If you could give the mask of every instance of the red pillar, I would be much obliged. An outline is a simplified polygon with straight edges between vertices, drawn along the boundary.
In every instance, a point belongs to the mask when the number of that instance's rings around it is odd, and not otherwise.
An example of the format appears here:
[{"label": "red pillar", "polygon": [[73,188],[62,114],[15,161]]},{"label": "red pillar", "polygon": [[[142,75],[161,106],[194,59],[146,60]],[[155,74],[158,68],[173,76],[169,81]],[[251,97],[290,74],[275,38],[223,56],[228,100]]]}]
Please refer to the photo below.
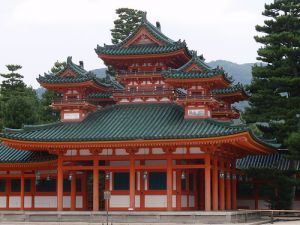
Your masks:
[{"label": "red pillar", "polygon": [[135,162],[133,154],[130,159],[130,204],[129,208],[130,210],[134,210],[135,208]]},{"label": "red pillar", "polygon": [[220,162],[220,166],[219,183],[219,209],[221,210],[225,210],[225,184],[224,180],[225,176],[225,172],[223,171],[225,171],[224,160],[221,160]]},{"label": "red pillar", "polygon": [[231,173],[230,164],[231,163],[227,162],[227,166],[226,179],[226,210],[231,210]]},{"label": "red pillar", "polygon": [[173,183],[173,179],[172,164],[172,160],[168,155],[167,162],[167,210],[170,211],[172,210],[172,197]]},{"label": "red pillar", "polygon": [[213,210],[218,210],[218,176],[219,178],[218,173],[218,162],[217,158],[214,158],[213,161],[213,166],[212,183],[212,191],[213,189],[212,198],[212,206]]},{"label": "red pillar", "polygon": [[83,209],[86,210],[87,208],[87,173],[84,173],[82,177],[81,183],[82,189],[83,207]]},{"label": "red pillar", "polygon": [[20,187],[21,185],[20,190],[21,204],[20,209],[23,210],[24,210],[24,201],[25,189],[24,185],[25,187],[24,183],[25,185],[24,178],[24,173],[22,170],[21,178]]},{"label": "red pillar", "polygon": [[73,173],[71,183],[71,208],[69,209],[74,210],[76,209],[76,175],[77,174]]},{"label": "red pillar", "polygon": [[237,208],[236,195],[237,195],[236,191],[237,187],[237,183],[235,167],[235,161],[233,161],[232,164],[233,173],[232,176],[231,189],[232,187],[231,197],[232,201],[231,199],[231,208],[234,210],[238,209]]},{"label": "red pillar", "polygon": [[205,191],[205,211],[210,211],[211,209],[211,172],[210,159],[210,155],[207,155],[205,159]]},{"label": "red pillar", "polygon": [[96,159],[94,159],[93,174],[93,211],[98,211],[99,209],[99,172],[97,167],[98,165],[98,160]]},{"label": "red pillar", "polygon": [[63,209],[63,172],[62,167],[63,161],[62,156],[58,156],[57,179],[57,209],[58,211],[62,211]]}]

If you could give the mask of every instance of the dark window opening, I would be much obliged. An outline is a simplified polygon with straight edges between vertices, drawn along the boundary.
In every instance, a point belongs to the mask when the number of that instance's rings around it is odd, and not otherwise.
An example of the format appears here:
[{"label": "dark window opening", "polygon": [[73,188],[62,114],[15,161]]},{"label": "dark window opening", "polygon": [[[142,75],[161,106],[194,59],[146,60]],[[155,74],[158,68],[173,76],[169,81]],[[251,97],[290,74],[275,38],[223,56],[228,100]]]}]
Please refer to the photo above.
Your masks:
[{"label": "dark window opening", "polygon": [[6,180],[2,179],[0,181],[0,192],[5,192],[6,189],[5,188],[6,184]]},{"label": "dark window opening", "polygon": [[115,172],[113,175],[113,189],[116,190],[129,190],[129,173],[127,172]]},{"label": "dark window opening", "polygon": [[166,190],[166,173],[164,172],[150,172],[149,175],[149,190]]},{"label": "dark window opening", "polygon": [[20,192],[20,185],[21,187],[20,183],[21,185],[20,179],[12,179],[11,182],[11,192]]},{"label": "dark window opening", "polygon": [[36,192],[56,192],[56,180],[39,180],[36,185]]},{"label": "dark window opening", "polygon": [[182,191],[186,191],[186,179],[181,179],[181,189]]},{"label": "dark window opening", "polygon": [[189,191],[192,192],[194,191],[194,178],[193,180],[194,177],[192,173],[190,173],[189,176]]}]

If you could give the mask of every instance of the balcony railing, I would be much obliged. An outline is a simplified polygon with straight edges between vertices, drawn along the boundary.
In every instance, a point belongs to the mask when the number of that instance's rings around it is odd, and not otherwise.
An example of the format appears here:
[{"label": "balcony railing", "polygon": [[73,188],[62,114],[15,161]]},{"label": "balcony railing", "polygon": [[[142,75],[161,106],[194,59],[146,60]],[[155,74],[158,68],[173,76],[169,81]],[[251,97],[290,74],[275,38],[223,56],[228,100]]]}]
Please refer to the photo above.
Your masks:
[{"label": "balcony railing", "polygon": [[66,105],[70,104],[69,105],[79,104],[83,105],[81,104],[94,104],[91,100],[83,98],[81,99],[70,99],[56,98],[58,99],[53,99],[52,104],[55,105],[62,105],[62,104]]},{"label": "balcony railing", "polygon": [[169,95],[174,95],[174,90],[172,89],[156,89],[158,90],[152,89],[140,89],[136,90],[117,90],[113,92],[113,96],[115,97],[130,96],[138,96],[161,95],[159,96],[164,95],[162,96]]},{"label": "balcony railing", "polygon": [[160,75],[161,73],[161,71],[143,71],[135,72],[125,71],[123,72],[117,72],[117,75],[120,76],[135,76],[150,75]]}]

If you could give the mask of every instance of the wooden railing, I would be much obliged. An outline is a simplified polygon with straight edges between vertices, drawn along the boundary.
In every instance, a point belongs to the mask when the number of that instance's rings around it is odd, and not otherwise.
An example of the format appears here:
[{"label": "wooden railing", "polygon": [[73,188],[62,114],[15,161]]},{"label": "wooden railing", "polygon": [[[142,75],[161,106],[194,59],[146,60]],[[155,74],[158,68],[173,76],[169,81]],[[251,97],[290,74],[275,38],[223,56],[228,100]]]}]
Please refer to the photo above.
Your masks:
[{"label": "wooden railing", "polygon": [[172,89],[139,89],[135,90],[117,90],[113,92],[113,96],[117,97],[122,96],[138,96],[155,95],[170,95],[174,94],[174,90]]},{"label": "wooden railing", "polygon": [[83,104],[87,103],[89,104],[93,104],[93,102],[91,100],[83,98],[79,99],[70,99],[56,98],[58,99],[53,99],[52,103],[53,105],[57,104],[55,105],[62,104]]}]

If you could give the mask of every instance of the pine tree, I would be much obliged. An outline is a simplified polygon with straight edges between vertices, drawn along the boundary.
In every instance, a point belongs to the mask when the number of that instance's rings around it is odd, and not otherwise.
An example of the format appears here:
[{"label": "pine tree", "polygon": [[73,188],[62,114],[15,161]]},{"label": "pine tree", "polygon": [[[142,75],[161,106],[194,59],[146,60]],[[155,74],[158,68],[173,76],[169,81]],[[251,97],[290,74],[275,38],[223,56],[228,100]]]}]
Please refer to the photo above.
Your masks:
[{"label": "pine tree", "polygon": [[114,21],[114,27],[115,28],[111,29],[112,41],[113,44],[117,44],[119,43],[129,36],[141,22],[144,12],[139,10],[127,8],[120,8],[116,10],[116,14],[117,14],[119,18],[118,19]]},{"label": "pine tree", "polygon": [[296,131],[299,120],[297,116],[300,112],[300,25],[300,4],[299,0],[278,0],[270,4],[265,4],[265,9],[262,14],[269,18],[265,21],[263,26],[257,25],[255,29],[263,35],[255,36],[255,40],[263,46],[258,51],[258,55],[257,59],[263,62],[259,65],[254,66],[252,71],[253,79],[249,89],[252,94],[249,100],[250,106],[243,117],[246,121],[251,123],[256,122],[262,122],[260,127],[267,137],[276,137],[279,142],[286,146],[286,141],[291,132]]},{"label": "pine tree", "polygon": [[4,78],[4,79],[1,84],[1,99],[5,101],[6,101],[11,97],[23,93],[25,90],[26,85],[25,84],[23,81],[24,76],[20,74],[16,71],[22,68],[22,66],[20,65],[8,64],[10,65],[6,65],[7,69],[8,69],[9,73],[1,73],[0,76]]},{"label": "pine tree", "polygon": [[[131,34],[137,27],[140,23],[141,23],[144,12],[139,10],[127,8],[120,8],[116,10],[116,14],[118,15],[118,19],[114,21],[114,27],[115,28],[111,29],[112,41],[113,44],[117,44],[121,42]],[[108,75],[115,76],[116,72],[114,68],[110,65],[107,65],[107,70],[106,72]]]}]

